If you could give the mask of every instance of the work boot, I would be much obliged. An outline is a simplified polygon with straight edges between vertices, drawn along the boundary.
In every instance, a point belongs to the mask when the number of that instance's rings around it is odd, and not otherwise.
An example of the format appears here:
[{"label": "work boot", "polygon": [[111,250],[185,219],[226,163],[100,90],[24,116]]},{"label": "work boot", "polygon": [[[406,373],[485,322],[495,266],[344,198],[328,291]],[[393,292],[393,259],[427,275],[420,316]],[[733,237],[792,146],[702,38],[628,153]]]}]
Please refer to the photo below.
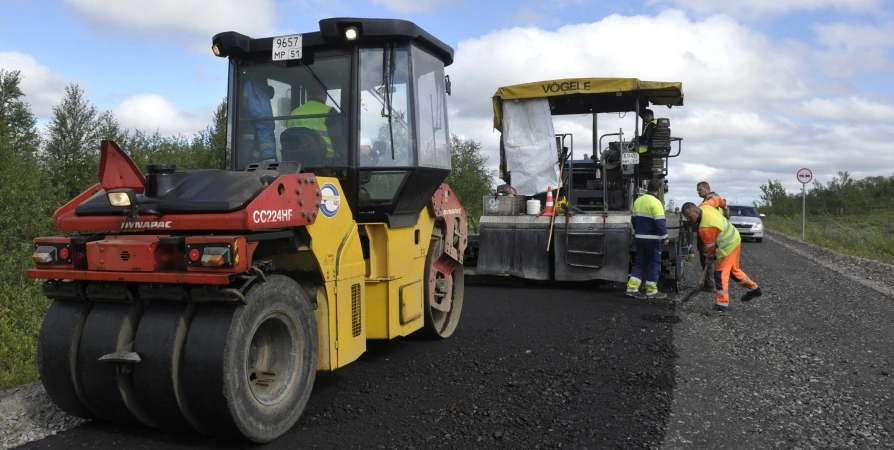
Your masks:
[{"label": "work boot", "polygon": [[741,302],[746,302],[750,301],[755,298],[758,297],[762,296],[762,293],[760,287],[756,287],[756,288],[745,293],[741,298]]},{"label": "work boot", "polygon": [[657,291],[643,293],[639,292],[635,295],[636,298],[641,299],[666,299],[668,294],[655,290]]},{"label": "work boot", "polygon": [[704,312],[705,315],[711,317],[721,316],[725,316],[728,311],[728,306],[723,306],[715,304],[711,309]]},{"label": "work boot", "polygon": [[626,295],[630,297],[637,297],[641,287],[642,287],[641,280],[631,276],[628,281],[626,285]]}]

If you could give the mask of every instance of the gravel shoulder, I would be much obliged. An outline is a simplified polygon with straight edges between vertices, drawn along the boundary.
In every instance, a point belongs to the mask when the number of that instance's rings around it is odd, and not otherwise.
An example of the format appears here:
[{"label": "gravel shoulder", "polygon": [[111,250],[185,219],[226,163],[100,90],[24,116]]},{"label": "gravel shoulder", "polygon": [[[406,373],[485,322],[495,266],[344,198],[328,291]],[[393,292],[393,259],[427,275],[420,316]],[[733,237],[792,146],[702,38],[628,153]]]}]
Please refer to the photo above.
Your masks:
[{"label": "gravel shoulder", "polygon": [[58,409],[49,399],[39,381],[0,392],[0,450],[6,450],[33,441],[45,438],[83,423],[82,419],[70,416]]},{"label": "gravel shoulder", "polygon": [[879,283],[894,276],[894,272],[879,263],[841,255],[774,233],[761,244],[744,243],[741,268],[761,285],[764,295],[749,304],[737,301],[745,290],[737,286],[731,287],[731,307],[727,317],[706,317],[701,313],[713,304],[713,294],[701,293],[676,309],[683,322],[675,329],[675,345],[678,352],[676,386],[668,429],[662,448],[894,448],[894,348],[890,324],[894,323],[894,298]]}]

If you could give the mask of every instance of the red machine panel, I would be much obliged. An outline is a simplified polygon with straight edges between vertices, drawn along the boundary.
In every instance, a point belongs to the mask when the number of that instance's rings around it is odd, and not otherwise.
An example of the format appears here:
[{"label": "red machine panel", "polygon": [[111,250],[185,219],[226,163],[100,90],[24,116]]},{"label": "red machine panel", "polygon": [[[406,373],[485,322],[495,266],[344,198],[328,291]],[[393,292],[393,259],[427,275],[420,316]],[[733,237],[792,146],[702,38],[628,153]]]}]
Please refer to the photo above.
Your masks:
[{"label": "red machine panel", "polygon": [[105,239],[87,243],[87,256],[88,270],[103,271],[134,272],[151,272],[158,269],[158,262],[156,258],[156,249],[158,245],[158,236],[110,236]]},{"label": "red machine panel", "polygon": [[445,225],[445,234],[446,252],[454,261],[461,262],[467,245],[467,214],[459,200],[447,184],[442,184],[433,196],[430,204],[431,212],[434,216],[443,218]]}]

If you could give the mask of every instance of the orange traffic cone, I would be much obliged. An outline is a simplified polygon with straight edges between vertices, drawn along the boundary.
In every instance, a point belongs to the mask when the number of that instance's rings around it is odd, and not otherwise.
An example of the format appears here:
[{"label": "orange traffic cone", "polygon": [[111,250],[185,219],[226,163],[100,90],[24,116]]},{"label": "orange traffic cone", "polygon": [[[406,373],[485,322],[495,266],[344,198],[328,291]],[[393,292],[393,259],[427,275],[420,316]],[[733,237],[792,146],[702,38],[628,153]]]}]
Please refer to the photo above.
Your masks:
[{"label": "orange traffic cone", "polygon": [[551,186],[548,186],[545,209],[541,216],[555,216],[554,205],[554,201],[553,199]]}]

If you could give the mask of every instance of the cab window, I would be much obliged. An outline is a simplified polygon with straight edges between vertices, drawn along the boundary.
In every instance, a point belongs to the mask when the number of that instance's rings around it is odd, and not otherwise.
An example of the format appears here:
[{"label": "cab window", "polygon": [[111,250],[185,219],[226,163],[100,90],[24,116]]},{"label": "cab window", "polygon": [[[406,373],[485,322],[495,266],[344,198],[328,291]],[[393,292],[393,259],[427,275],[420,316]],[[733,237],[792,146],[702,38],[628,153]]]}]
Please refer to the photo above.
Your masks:
[{"label": "cab window", "polygon": [[244,65],[238,68],[237,82],[236,169],[244,169],[248,164],[263,161],[297,161],[308,167],[342,167],[348,165],[348,111],[350,111],[350,57],[345,55],[326,57],[317,57],[310,65],[295,61]]},{"label": "cab window", "polygon": [[415,106],[417,121],[417,136],[419,159],[419,166],[435,168],[451,169],[451,155],[447,122],[445,76],[443,62],[421,48],[414,45],[412,55],[412,63],[414,78],[415,94]]},{"label": "cab window", "polygon": [[408,86],[409,62],[407,48],[397,47],[394,52],[394,64],[383,60],[384,49],[378,48],[360,49],[360,103],[358,165],[362,167],[405,167],[415,165],[415,149],[411,132],[413,125],[409,115],[410,108]]}]

